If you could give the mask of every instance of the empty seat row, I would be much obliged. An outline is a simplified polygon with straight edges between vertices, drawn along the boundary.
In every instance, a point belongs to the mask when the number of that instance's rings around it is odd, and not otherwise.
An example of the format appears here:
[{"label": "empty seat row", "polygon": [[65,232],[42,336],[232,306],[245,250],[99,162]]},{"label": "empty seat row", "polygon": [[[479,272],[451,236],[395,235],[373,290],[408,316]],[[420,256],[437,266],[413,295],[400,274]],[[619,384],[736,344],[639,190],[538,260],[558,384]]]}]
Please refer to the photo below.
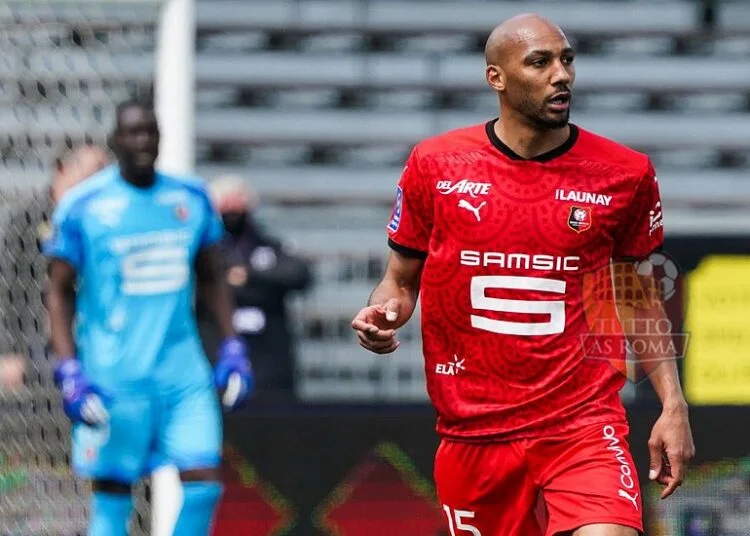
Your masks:
[{"label": "empty seat row", "polygon": [[718,11],[718,26],[727,30],[742,31],[746,31],[750,26],[750,6],[745,1],[739,0],[733,1],[725,1],[720,3],[720,8]]},{"label": "empty seat row", "polygon": [[[396,185],[402,168],[349,168],[334,166],[262,167],[240,167],[228,165],[200,164],[196,173],[209,180],[229,174],[242,176],[259,193],[263,204],[290,204],[296,202],[314,204],[365,204],[385,206],[392,202]],[[663,198],[673,206],[697,204],[702,201],[723,204],[742,203],[750,199],[750,182],[746,171],[713,170],[693,171],[666,168],[658,169],[660,189]],[[50,174],[37,168],[0,167],[0,189],[41,187],[47,184]],[[346,241],[343,234],[338,234],[336,242]],[[351,238],[352,245],[358,239],[355,232]],[[285,211],[294,210],[287,207]]]},{"label": "empty seat row", "polygon": [[[439,55],[380,53],[355,53],[339,54],[272,52],[253,52],[244,54],[199,54],[196,58],[196,80],[200,87],[264,88],[308,90],[322,88],[408,89],[464,91],[489,91],[484,78],[485,63],[481,54]],[[580,55],[576,62],[577,88],[589,91],[662,91],[750,91],[750,65],[726,59],[675,57],[640,58],[633,60]],[[154,76],[154,59],[147,56],[134,54],[87,53],[81,51],[59,50],[54,52],[42,51],[24,58],[10,54],[0,60],[0,75],[6,80],[116,80],[149,82]]]},{"label": "empty seat row", "polygon": [[359,29],[367,32],[404,33],[488,32],[497,22],[523,11],[535,11],[550,17],[568,31],[575,33],[604,34],[642,34],[692,31],[698,27],[699,15],[697,7],[687,2],[639,3],[636,10],[627,1],[600,8],[593,2],[577,1],[563,3],[546,1],[526,2],[522,6],[513,1],[489,2],[472,0],[461,2],[434,1],[406,2],[387,0],[364,2],[348,0],[333,0],[256,2],[235,1],[198,2],[199,30],[223,31],[248,28],[276,29],[288,32],[309,32]]},{"label": "empty seat row", "polygon": [[[394,113],[360,110],[284,111],[235,109],[231,110],[204,110],[197,113],[198,138],[207,142],[258,145],[305,143],[313,145],[391,145],[412,144],[431,135],[472,124],[484,122],[496,112],[441,112],[419,111]],[[709,148],[746,151],[750,148],[750,122],[746,114],[712,114],[703,116],[656,112],[652,113],[575,113],[573,119],[585,127],[622,143],[645,149],[678,149]]]},{"label": "empty seat row", "polygon": [[[225,31],[239,29],[276,29],[287,32],[339,31],[356,29],[372,32],[397,33],[488,32],[495,23],[523,11],[533,11],[546,15],[570,32],[597,34],[636,34],[688,32],[698,28],[699,12],[697,5],[687,2],[640,2],[635,9],[629,1],[599,7],[595,2],[582,0],[568,2],[534,1],[520,4],[509,1],[491,2],[472,0],[461,2],[434,1],[406,2],[387,0],[364,2],[356,0],[279,0],[272,2],[261,0],[220,0],[197,2],[198,31]],[[0,23],[31,23],[59,21],[77,24],[83,20],[102,29],[125,23],[146,26],[155,24],[154,7],[157,3],[128,4],[126,9],[121,5],[102,3],[85,7],[53,3],[41,5],[15,0],[10,0],[0,12]]]},{"label": "empty seat row", "polygon": [[[320,198],[329,199],[333,202],[357,199],[372,203],[387,203],[393,200],[395,186],[400,176],[401,168],[346,168],[334,166],[308,166],[271,168],[265,167],[236,167],[224,165],[202,165],[197,169],[201,175],[210,179],[227,174],[237,174],[245,178],[260,194],[262,199],[274,202],[297,196],[305,197],[312,194]],[[729,202],[733,200],[750,199],[750,178],[746,171],[706,170],[702,172],[668,169],[658,169],[661,195],[676,205],[701,200],[721,202]]]}]

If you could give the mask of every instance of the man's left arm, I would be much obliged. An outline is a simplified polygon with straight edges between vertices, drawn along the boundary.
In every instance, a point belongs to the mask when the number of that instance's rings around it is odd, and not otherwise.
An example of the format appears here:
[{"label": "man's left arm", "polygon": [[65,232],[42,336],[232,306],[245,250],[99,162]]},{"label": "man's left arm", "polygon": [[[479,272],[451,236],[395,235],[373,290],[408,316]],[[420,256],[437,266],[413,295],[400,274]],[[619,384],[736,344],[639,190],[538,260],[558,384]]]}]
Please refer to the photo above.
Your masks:
[{"label": "man's left arm", "polygon": [[652,273],[639,273],[632,264],[632,280],[637,281],[642,299],[627,301],[617,299],[618,314],[630,349],[637,364],[650,381],[662,405],[662,411],[653,428],[648,443],[650,457],[649,478],[666,486],[661,495],[664,499],[672,494],[684,479],[688,463],[696,453],[689,422],[688,407],[681,386],[677,366],[678,350],[674,340],[670,322],[664,308],[659,285]]},{"label": "man's left arm", "polygon": [[649,441],[650,463],[649,478],[666,486],[661,495],[663,499],[673,493],[684,478],[688,462],[694,455],[695,449],[688,418],[688,406],[681,388],[676,361],[677,355],[670,322],[664,308],[661,288],[653,273],[652,265],[645,260],[655,251],[661,249],[664,241],[663,212],[656,174],[649,160],[643,174],[640,178],[627,212],[630,217],[621,228],[621,233],[616,237],[613,258],[625,271],[618,280],[636,282],[636,288],[615,288],[615,300],[621,324],[637,363],[648,376],[662,404],[662,413],[653,428]]},{"label": "man's left arm", "polygon": [[197,290],[202,304],[214,318],[219,330],[221,339],[217,353],[217,361],[214,367],[214,379],[225,411],[232,411],[240,407],[251,394],[254,387],[254,380],[249,356],[250,352],[244,340],[236,334],[233,326],[234,298],[226,282],[222,259],[221,244],[224,234],[224,229],[220,216],[213,206],[206,192],[202,190],[203,211],[203,224],[199,238],[198,251],[195,262]]},{"label": "man's left arm", "polygon": [[233,296],[224,276],[223,276],[220,247],[215,244],[201,249],[197,255],[196,262],[197,290],[200,295],[201,302],[213,317],[219,329],[222,339],[226,339],[236,337],[232,319],[234,311]]}]

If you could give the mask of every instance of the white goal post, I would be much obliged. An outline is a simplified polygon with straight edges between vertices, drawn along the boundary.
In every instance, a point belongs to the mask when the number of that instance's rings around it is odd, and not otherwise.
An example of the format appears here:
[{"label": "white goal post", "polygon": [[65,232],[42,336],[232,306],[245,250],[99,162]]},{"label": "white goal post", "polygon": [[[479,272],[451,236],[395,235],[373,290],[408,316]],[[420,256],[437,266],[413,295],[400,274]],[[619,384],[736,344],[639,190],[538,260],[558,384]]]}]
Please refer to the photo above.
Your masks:
[{"label": "white goal post", "polygon": [[164,0],[158,31],[155,78],[155,103],[162,134],[158,167],[168,172],[188,174],[193,172],[195,164],[195,64],[196,18],[195,0]]}]

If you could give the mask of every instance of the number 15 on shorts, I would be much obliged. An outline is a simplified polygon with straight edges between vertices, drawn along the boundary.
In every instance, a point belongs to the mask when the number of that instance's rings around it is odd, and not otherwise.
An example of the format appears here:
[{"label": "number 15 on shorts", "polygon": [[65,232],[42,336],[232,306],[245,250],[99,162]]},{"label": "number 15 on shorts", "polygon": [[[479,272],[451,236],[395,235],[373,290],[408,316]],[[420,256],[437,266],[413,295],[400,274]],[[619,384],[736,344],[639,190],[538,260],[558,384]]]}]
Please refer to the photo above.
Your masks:
[{"label": "number 15 on shorts", "polygon": [[453,509],[446,505],[442,505],[448,520],[450,536],[481,536],[479,529],[464,520],[475,518],[475,512]]}]

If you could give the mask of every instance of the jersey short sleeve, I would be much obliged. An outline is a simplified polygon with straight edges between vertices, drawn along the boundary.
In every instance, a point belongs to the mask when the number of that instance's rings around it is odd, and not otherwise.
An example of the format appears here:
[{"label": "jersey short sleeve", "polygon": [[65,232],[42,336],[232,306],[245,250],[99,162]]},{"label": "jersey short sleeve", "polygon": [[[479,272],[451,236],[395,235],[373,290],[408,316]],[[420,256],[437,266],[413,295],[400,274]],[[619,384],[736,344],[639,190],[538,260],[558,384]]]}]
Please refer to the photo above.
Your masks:
[{"label": "jersey short sleeve", "polygon": [[664,238],[662,205],[655,171],[650,161],[646,171],[637,185],[635,193],[628,209],[628,216],[624,219],[616,240],[613,255],[614,259],[641,259],[646,257],[654,251],[662,247]]},{"label": "jersey short sleeve", "polygon": [[428,185],[423,176],[416,148],[411,154],[405,166],[396,190],[396,197],[390,220],[387,226],[390,247],[407,257],[426,258],[432,229],[432,202]]},{"label": "jersey short sleeve", "polygon": [[61,203],[55,210],[52,217],[52,233],[42,246],[42,251],[46,256],[63,260],[72,265],[79,272],[83,264],[83,240],[80,215],[82,200],[72,204]]}]

